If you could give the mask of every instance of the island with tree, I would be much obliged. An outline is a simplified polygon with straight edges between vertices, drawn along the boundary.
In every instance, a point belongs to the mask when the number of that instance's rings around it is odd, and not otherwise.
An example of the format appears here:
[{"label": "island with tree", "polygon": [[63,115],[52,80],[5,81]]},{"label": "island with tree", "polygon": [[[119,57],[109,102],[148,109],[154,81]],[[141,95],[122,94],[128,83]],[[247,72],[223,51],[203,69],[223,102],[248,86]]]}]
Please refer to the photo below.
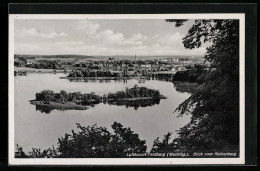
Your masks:
[{"label": "island with tree", "polygon": [[166,99],[166,97],[160,94],[159,90],[150,89],[145,87],[140,87],[136,84],[133,88],[126,88],[125,91],[119,91],[115,93],[109,93],[102,96],[97,95],[93,92],[89,93],[83,93],[77,92],[69,93],[63,90],[61,90],[58,94],[50,90],[44,90],[40,92],[35,94],[36,100],[30,100],[31,104],[36,105],[37,109],[44,107],[46,112],[46,108],[52,109],[65,110],[84,110],[88,109],[88,106],[94,106],[100,103],[106,103],[114,105],[124,105],[128,107],[135,107],[136,110],[140,106],[142,107],[151,106],[155,104],[159,104],[161,99]]}]

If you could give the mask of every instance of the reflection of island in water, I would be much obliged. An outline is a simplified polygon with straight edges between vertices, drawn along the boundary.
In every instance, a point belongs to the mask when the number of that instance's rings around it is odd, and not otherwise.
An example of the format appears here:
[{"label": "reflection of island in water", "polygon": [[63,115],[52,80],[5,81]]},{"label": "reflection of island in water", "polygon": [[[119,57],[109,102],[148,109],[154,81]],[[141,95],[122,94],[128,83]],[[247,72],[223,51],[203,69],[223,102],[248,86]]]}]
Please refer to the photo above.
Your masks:
[{"label": "reflection of island in water", "polygon": [[126,101],[122,100],[114,101],[113,100],[106,102],[111,105],[124,106],[127,108],[130,107],[134,107],[135,111],[136,110],[140,107],[149,107],[154,105],[157,104],[157,105],[160,104],[160,99],[145,99],[141,100],[136,100],[130,101],[124,100]]},{"label": "reflection of island in water", "polygon": [[52,108],[48,106],[36,105],[35,109],[37,110],[35,111],[40,111],[42,113],[51,114],[49,113],[55,109],[56,108]]},{"label": "reflection of island in water", "polygon": [[120,82],[127,83],[127,80],[129,79],[87,79],[81,78],[79,79],[67,79],[71,82],[88,82],[93,83],[97,82],[102,83],[110,83],[112,81],[116,82]]},{"label": "reflection of island in water", "polygon": [[87,106],[79,105],[78,105],[72,102],[50,102],[50,101],[48,102],[32,100],[29,102],[34,105],[36,105],[36,111],[38,111],[38,109],[41,113],[45,113],[48,114],[55,109],[64,111],[67,110],[87,110],[88,108]]},{"label": "reflection of island in water", "polygon": [[[152,99],[148,100],[144,100],[128,101],[104,101],[100,103],[102,103],[112,105],[121,106],[125,106],[127,108],[132,108],[132,107],[136,110],[138,110],[139,107],[149,107],[160,104],[160,99]],[[36,108],[35,107],[36,111],[41,111],[39,112],[49,114],[55,109],[64,111],[67,110],[77,110],[79,109],[67,108],[68,109],[56,108],[51,106],[43,105],[39,105],[35,104]],[[94,107],[94,105],[91,105],[91,107]],[[32,102],[31,104],[33,104]]]},{"label": "reflection of island in water", "polygon": [[135,111],[140,107],[145,107],[152,106],[156,104],[159,104],[161,99],[166,99],[166,97],[160,94],[159,90],[149,89],[145,87],[140,87],[136,85],[132,88],[126,88],[125,91],[119,91],[115,93],[109,93],[102,96],[97,95],[93,92],[89,93],[83,93],[78,92],[68,93],[62,89],[59,93],[55,93],[50,90],[44,90],[36,94],[36,100],[30,100],[30,104],[36,105],[36,110],[46,113],[50,113],[53,109],[62,110],[87,110],[91,106],[93,107],[98,104],[101,103],[129,107],[134,107]]}]

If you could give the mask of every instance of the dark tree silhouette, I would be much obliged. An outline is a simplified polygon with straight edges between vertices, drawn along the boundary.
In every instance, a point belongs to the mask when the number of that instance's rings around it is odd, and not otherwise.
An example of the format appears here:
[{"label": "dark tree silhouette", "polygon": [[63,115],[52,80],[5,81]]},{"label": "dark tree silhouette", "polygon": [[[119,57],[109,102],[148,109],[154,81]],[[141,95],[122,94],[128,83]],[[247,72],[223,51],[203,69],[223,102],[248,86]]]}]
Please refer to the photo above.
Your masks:
[{"label": "dark tree silhouette", "polygon": [[105,127],[98,127],[95,123],[95,125],[85,127],[80,125],[81,124],[76,124],[79,130],[80,131],[76,132],[72,130],[71,134],[66,133],[65,136],[58,139],[58,147],[56,150],[54,147],[41,151],[41,149],[32,148],[32,150],[26,155],[22,148],[17,145],[17,148],[15,154],[15,158],[87,158],[100,157],[98,158],[107,157],[126,157],[126,153],[137,152],[146,152],[147,147],[144,140],[140,140],[139,135],[134,133],[130,128],[124,128],[123,125],[115,121],[112,126],[114,133],[110,133]]},{"label": "dark tree silhouette", "polygon": [[[191,114],[191,121],[178,131],[179,137],[174,140],[178,150],[179,149],[193,150],[232,149],[237,150],[239,145],[239,20],[195,20],[195,22],[183,39],[183,43],[186,48],[191,49],[201,47],[203,42],[211,42],[212,44],[207,49],[205,57],[205,62],[210,66],[207,71],[202,73],[200,77],[200,82],[195,92],[186,100],[177,107],[176,111],[180,112],[180,117],[184,114]],[[184,21],[168,20],[168,22],[175,22],[177,26],[183,25]]]},{"label": "dark tree silhouette", "polygon": [[183,23],[184,23],[188,20],[186,19],[178,19],[180,20],[176,19],[166,19],[166,22],[175,22],[175,27],[179,27],[183,25]]}]

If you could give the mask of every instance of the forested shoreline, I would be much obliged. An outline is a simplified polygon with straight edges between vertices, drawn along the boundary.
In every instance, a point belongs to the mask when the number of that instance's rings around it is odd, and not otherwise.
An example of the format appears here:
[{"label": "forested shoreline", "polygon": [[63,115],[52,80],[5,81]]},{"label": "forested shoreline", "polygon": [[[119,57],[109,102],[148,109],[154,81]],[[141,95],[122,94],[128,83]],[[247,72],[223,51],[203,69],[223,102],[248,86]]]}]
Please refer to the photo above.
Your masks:
[{"label": "forested shoreline", "polygon": [[121,72],[117,72],[105,71],[99,71],[101,70],[96,71],[92,71],[85,69],[73,69],[68,75],[67,77],[69,78],[74,77],[121,77],[123,76]]}]

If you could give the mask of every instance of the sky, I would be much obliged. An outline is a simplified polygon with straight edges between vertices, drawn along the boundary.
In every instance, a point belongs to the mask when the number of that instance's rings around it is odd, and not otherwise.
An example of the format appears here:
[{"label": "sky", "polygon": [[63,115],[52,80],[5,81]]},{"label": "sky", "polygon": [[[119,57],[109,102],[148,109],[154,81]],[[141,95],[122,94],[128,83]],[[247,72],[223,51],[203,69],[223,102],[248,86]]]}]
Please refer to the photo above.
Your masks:
[{"label": "sky", "polygon": [[187,34],[188,30],[195,21],[190,20],[181,27],[175,27],[174,23],[169,23],[162,19],[16,19],[14,23],[14,50],[15,54],[40,55],[60,55],[64,54],[108,56],[117,55],[148,55],[152,56],[157,55],[204,55],[206,51],[206,44],[199,48],[191,50],[189,49],[185,49],[182,43],[182,39]]}]

